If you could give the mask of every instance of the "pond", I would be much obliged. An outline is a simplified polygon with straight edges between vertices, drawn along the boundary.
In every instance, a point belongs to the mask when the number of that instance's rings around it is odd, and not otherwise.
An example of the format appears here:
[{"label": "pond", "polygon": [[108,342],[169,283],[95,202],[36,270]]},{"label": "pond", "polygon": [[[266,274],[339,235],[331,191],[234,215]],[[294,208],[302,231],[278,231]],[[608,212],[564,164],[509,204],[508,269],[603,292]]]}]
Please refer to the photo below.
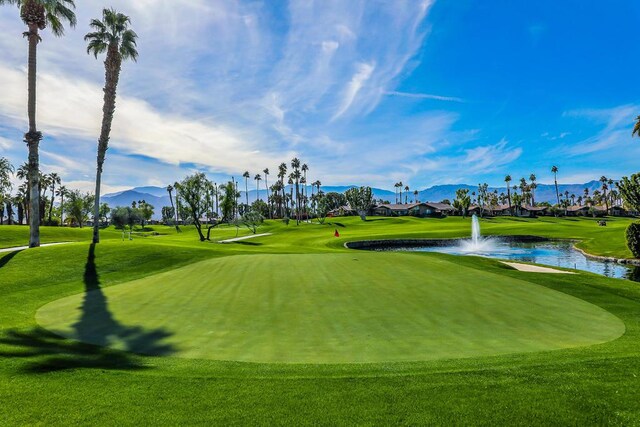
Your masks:
[{"label": "pond", "polygon": [[453,242],[449,245],[443,246],[428,245],[424,246],[375,248],[376,250],[434,252],[458,255],[473,255],[499,259],[528,262],[550,266],[582,270],[613,278],[622,278],[640,282],[640,267],[632,266],[588,258],[573,247],[573,242],[564,241],[522,242],[506,241],[496,239],[482,239],[480,246],[464,241]]}]

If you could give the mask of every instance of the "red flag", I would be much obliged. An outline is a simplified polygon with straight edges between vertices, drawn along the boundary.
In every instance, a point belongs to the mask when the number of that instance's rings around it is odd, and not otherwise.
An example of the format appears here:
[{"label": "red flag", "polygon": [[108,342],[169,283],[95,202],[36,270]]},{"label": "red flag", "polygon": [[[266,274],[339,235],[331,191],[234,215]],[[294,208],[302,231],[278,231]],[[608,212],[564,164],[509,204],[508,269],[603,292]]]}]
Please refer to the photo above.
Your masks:
[{"label": "red flag", "polygon": [[335,229],[334,236],[335,237],[340,237],[339,233],[337,229]]}]

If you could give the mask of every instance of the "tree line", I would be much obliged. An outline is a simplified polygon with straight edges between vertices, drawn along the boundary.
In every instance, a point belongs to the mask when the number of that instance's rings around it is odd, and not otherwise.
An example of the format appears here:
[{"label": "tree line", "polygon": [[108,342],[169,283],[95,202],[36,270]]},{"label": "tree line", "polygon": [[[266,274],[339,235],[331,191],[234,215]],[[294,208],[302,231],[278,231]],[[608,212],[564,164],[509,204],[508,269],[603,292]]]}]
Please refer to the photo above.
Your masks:
[{"label": "tree line", "polygon": [[[13,5],[18,7],[20,18],[28,30],[22,34],[28,41],[28,59],[27,104],[28,130],[23,137],[28,149],[28,161],[26,165],[27,188],[23,196],[27,203],[18,203],[18,215],[21,209],[26,212],[26,217],[30,227],[30,247],[40,246],[40,226],[43,222],[42,200],[45,196],[41,190],[48,188],[48,183],[40,181],[42,176],[39,163],[39,145],[43,138],[43,134],[37,127],[36,107],[37,103],[36,85],[38,45],[43,41],[41,32],[49,27],[54,36],[60,37],[64,35],[65,24],[72,28],[76,27],[75,4],[74,0],[0,0],[0,5]],[[92,202],[94,218],[100,219],[100,191],[101,179],[115,108],[116,93],[122,62],[129,59],[136,61],[138,54],[136,47],[137,34],[129,28],[130,22],[129,17],[112,9],[103,8],[101,19],[92,19],[89,24],[90,30],[84,38],[87,43],[86,53],[96,56],[106,53],[105,65],[105,80],[103,104],[103,116],[98,140],[95,191]],[[93,243],[99,243],[99,221],[95,220],[94,224]],[[76,193],[70,192],[68,198],[79,200]],[[89,195],[82,197],[84,202],[89,201]],[[51,201],[50,213],[54,207]]]}]

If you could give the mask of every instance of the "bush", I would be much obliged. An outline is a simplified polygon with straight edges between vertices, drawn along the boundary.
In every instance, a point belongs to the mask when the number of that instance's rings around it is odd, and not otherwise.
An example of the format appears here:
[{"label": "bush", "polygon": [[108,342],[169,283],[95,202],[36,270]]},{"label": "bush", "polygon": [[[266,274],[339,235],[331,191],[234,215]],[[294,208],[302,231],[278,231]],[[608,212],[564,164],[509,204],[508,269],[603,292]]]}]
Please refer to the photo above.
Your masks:
[{"label": "bush", "polygon": [[628,247],[636,258],[640,258],[640,222],[634,222],[629,225],[626,231],[627,245]]}]

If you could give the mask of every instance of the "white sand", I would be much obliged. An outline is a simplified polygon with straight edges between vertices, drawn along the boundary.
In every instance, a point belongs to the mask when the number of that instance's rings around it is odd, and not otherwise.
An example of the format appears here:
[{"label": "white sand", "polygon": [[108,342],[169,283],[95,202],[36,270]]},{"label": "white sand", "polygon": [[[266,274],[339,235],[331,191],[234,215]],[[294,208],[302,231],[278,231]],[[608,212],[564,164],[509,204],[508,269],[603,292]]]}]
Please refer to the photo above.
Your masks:
[{"label": "white sand", "polygon": [[258,237],[271,235],[273,233],[263,233],[261,234],[254,234],[246,236],[229,239],[220,241],[217,243],[230,243],[254,238]]},{"label": "white sand", "polygon": [[573,272],[558,270],[553,268],[534,265],[525,264],[510,262],[503,262],[503,263],[516,269],[520,271],[527,272],[545,273],[560,274],[576,274]]},{"label": "white sand", "polygon": [[[29,246],[19,246],[21,247],[16,247],[6,248],[0,249],[0,253],[9,252],[19,251],[29,249]],[[54,246],[57,245],[72,243],[73,242],[60,242],[58,243],[41,244],[40,247]]]}]

